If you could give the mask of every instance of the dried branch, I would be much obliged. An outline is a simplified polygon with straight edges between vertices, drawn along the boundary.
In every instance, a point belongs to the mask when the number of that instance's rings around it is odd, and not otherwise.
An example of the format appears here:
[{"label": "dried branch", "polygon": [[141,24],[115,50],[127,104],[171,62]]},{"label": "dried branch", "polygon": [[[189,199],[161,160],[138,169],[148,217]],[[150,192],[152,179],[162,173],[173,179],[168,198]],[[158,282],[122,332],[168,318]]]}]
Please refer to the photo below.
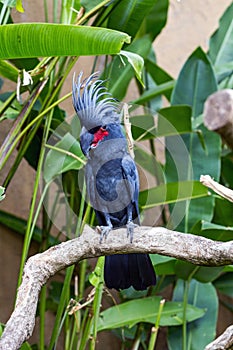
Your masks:
[{"label": "dried branch", "polygon": [[233,343],[233,324],[226,329],[222,335],[221,335],[211,343],[210,344],[206,346],[205,350],[225,350],[232,349]]},{"label": "dried branch", "polygon": [[[229,350],[233,348],[233,324],[226,329],[222,335],[221,335],[206,347],[205,350]],[[230,189],[220,184],[215,181],[208,175],[201,175],[200,180],[201,183],[205,186],[213,190],[213,191],[231,202],[233,202],[233,191]]]},{"label": "dried branch", "polygon": [[208,175],[201,175],[200,180],[201,183],[205,186],[213,190],[213,191],[221,196],[231,202],[233,202],[233,191],[230,189],[220,184],[215,181]]},{"label": "dried branch", "polygon": [[210,95],[206,101],[204,107],[204,123],[207,128],[220,134],[221,136],[229,146],[233,150],[233,90],[229,89],[225,89],[216,92]]},{"label": "dried branch", "polygon": [[134,239],[132,244],[127,240],[125,229],[114,230],[107,239],[100,244],[98,234],[87,225],[82,235],[78,238],[65,242],[53,247],[42,253],[36,255],[29,258],[25,266],[22,283],[18,291],[15,309],[7,323],[4,332],[0,341],[0,350],[18,350],[22,343],[30,337],[34,328],[36,309],[40,291],[42,286],[47,282],[49,278],[59,271],[83,259],[88,258],[121,253],[145,252],[150,253],[157,253],[185,260],[197,265],[216,266],[233,264],[233,241],[227,242],[218,242],[198,236],[176,232],[160,227],[155,228],[147,227],[138,227],[135,231]]},{"label": "dried branch", "polygon": [[129,118],[129,113],[128,108],[129,110],[129,105],[126,103],[124,103],[123,106],[123,115],[124,125],[126,133],[126,137],[128,146],[128,150],[130,155],[133,159],[135,158],[134,151],[134,143],[132,135],[130,119]]}]

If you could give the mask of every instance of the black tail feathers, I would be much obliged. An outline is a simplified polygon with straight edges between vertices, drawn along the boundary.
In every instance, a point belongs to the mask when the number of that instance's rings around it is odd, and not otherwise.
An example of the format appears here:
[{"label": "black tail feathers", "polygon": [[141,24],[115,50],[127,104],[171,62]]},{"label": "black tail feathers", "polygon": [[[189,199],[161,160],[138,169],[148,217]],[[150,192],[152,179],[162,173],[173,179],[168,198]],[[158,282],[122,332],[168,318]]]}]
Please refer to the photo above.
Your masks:
[{"label": "black tail feathers", "polygon": [[117,290],[129,288],[131,285],[137,290],[144,290],[148,287],[156,284],[156,278],[153,266],[151,262],[150,258],[148,254],[140,254],[124,254],[108,256],[105,257],[105,262],[104,273],[105,283],[108,288],[114,288]]}]

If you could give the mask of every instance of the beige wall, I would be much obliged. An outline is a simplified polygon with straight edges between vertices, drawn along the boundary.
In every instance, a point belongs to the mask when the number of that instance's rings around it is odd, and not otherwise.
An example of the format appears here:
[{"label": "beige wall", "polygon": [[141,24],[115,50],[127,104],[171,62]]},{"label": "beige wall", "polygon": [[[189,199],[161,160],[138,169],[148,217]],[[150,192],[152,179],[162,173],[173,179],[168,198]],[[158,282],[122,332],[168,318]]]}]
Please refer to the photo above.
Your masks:
[{"label": "beige wall", "polygon": [[225,9],[233,2],[229,0],[170,0],[170,6],[167,25],[166,26],[160,35],[155,41],[154,45],[157,55],[158,64],[160,65],[172,75],[176,78],[182,66],[190,54],[200,45],[205,51],[208,47],[208,41],[211,35],[218,27],[218,22]]},{"label": "beige wall", "polygon": [[[157,55],[158,63],[160,65],[171,74],[176,77],[186,59],[198,45],[206,49],[208,45],[208,39],[213,32],[218,26],[218,20],[227,6],[231,4],[232,0],[171,0],[167,25],[155,42],[154,45]],[[14,301],[15,289],[22,245],[22,238],[0,226],[0,267],[0,320],[4,322],[8,318],[13,306]],[[2,209],[7,210],[18,215],[26,218],[30,205],[30,196],[33,184],[34,174],[28,166],[26,162],[23,162],[17,175],[13,180],[8,190],[6,199],[0,204]],[[43,15],[40,13],[41,1],[37,1],[23,0],[26,13],[22,15],[16,14],[14,15],[19,22],[24,21],[43,21]],[[6,135],[7,125],[4,129],[1,124],[0,135],[0,144]],[[65,106],[69,114],[73,113],[73,109],[70,100]],[[71,81],[68,80],[64,88],[64,93],[70,91]],[[84,70],[89,73],[87,61],[86,59],[81,62],[86,64]],[[5,174],[1,172],[0,177],[0,185],[4,178]],[[75,69],[78,71],[84,67],[79,63]],[[132,94],[136,90],[132,87]]]}]

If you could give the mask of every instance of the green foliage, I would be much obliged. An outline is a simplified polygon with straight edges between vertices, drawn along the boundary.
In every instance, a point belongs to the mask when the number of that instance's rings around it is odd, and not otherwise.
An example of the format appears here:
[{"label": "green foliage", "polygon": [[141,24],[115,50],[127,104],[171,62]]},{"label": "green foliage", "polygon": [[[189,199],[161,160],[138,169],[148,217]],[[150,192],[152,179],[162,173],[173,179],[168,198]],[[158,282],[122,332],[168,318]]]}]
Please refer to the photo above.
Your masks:
[{"label": "green foliage", "polygon": [[35,57],[42,56],[46,57],[53,56],[67,56],[90,55],[117,54],[120,50],[124,42],[129,43],[130,39],[127,34],[108,29],[80,26],[62,24],[28,23],[24,24],[11,24],[0,26],[1,47],[0,52],[0,59],[7,59]]},{"label": "green foliage", "polygon": [[1,186],[0,187],[0,201],[4,199],[5,197],[5,188]]},{"label": "green foliage", "polygon": [[131,36],[134,37],[137,33],[142,22],[149,13],[154,4],[154,0],[123,0],[118,2],[117,6],[113,6],[113,9],[109,17],[108,22],[108,26],[113,29],[122,31],[127,33]]},{"label": "green foliage", "polygon": [[[173,159],[171,159],[171,154],[170,149],[173,149],[178,143],[177,137],[182,138],[186,148],[189,152],[189,159],[183,160],[186,164],[186,168],[181,175],[181,179],[188,180],[192,178],[199,180],[201,174],[209,174],[217,180],[219,179],[220,165],[221,141],[217,134],[210,132],[202,125],[198,126],[204,142],[204,148],[197,133],[191,133],[166,139],[167,152],[166,167],[166,171],[170,181],[175,181],[180,174],[176,173],[177,163],[173,163],[177,156],[180,161],[181,152],[174,156],[174,152],[172,153]],[[204,103],[206,99],[209,95],[217,90],[217,85],[214,73],[213,68],[207,56],[199,47],[188,59],[181,71],[172,94],[171,105],[188,104],[192,109],[192,116],[195,120],[203,111]],[[214,208],[214,201],[213,197],[203,199],[199,199],[194,201],[189,201],[181,203],[181,209],[186,211],[185,217],[178,226],[179,230],[186,232],[190,230],[202,214],[202,219],[211,221]]]},{"label": "green foliage", "polygon": [[168,204],[186,200],[195,199],[208,196],[208,191],[206,187],[205,187],[197,181],[180,181],[175,183],[171,182],[166,184],[162,184],[153,188],[146,190],[140,192],[140,205],[142,209],[147,209],[151,208],[155,206]]},{"label": "green foliage", "polygon": [[[99,331],[109,329],[113,329],[125,326],[132,327],[139,322],[143,322],[150,323],[154,324],[158,315],[159,306],[161,299],[161,297],[154,296],[141,299],[128,301],[119,305],[114,306],[102,312],[99,319],[98,329]],[[161,315],[160,324],[162,326],[177,326],[182,325],[183,304],[179,302],[166,302]],[[204,317],[205,311],[188,304],[187,309],[187,318],[189,322],[191,322],[199,318]]]},{"label": "green foliage", "polygon": [[[139,201],[142,220],[148,209],[160,208],[164,226],[220,241],[233,240],[233,204],[211,194],[199,181],[200,174],[208,174],[232,188],[232,151],[223,146],[218,135],[207,130],[203,124],[203,108],[206,98],[215,91],[224,87],[232,88],[233,60],[232,52],[233,23],[232,18],[233,4],[226,10],[219,22],[219,27],[210,39],[208,53],[197,47],[182,67],[177,80],[156,63],[153,42],[166,24],[169,2],[165,0],[112,0],[53,1],[52,15],[54,23],[48,23],[48,3],[44,0],[45,23],[13,23],[10,15],[12,7],[23,12],[22,1],[0,2],[0,69],[1,83],[7,79],[17,83],[15,90],[0,95],[0,122],[6,120],[12,125],[0,148],[0,167],[6,178],[0,189],[0,200],[4,199],[5,194],[23,159],[36,171],[27,220],[0,210],[0,223],[24,237],[18,285],[20,284],[23,270],[32,241],[36,242],[40,252],[60,242],[62,233],[68,239],[79,236],[85,224],[95,225],[95,216],[87,201],[83,173],[85,162],[79,143],[80,126],[76,117],[69,118],[60,105],[72,95],[63,95],[63,85],[80,55],[97,56],[89,72],[97,70],[102,55],[106,55],[104,67],[101,71],[101,78],[106,79],[106,86],[116,99],[123,100],[126,96],[132,81],[136,82],[139,96],[132,101],[129,109],[133,138],[138,142],[135,146],[135,160],[145,178],[149,177],[148,186],[140,192]],[[20,349],[55,349],[60,342],[65,350],[95,348],[99,332],[110,329],[121,338],[122,349],[139,347],[152,349],[156,340],[150,329],[152,325],[168,328],[167,342],[170,350],[188,350],[203,349],[215,336],[217,320],[218,300],[216,291],[232,297],[232,279],[233,267],[211,267],[195,266],[189,263],[165,256],[150,255],[158,277],[157,285],[148,291],[138,292],[131,289],[120,292],[114,305],[102,310],[102,303],[106,299],[103,277],[104,258],[100,257],[93,269],[85,259],[77,267],[71,266],[56,280],[42,289],[38,311],[40,318],[40,332],[38,344],[32,346],[25,342]],[[54,322],[49,341],[45,336],[47,309],[54,313]],[[161,298],[167,287],[172,294],[172,299],[161,306]],[[156,145],[159,141],[164,155],[163,159],[157,156]],[[31,83],[24,85],[24,78],[28,73],[32,79]],[[167,99],[166,108],[162,106],[162,95]],[[41,212],[43,220],[40,227],[37,220]],[[56,218],[63,220],[59,227]],[[78,18],[72,8],[80,12]],[[42,194],[38,202],[41,183]],[[229,303],[228,307],[232,312],[233,306]],[[81,5],[86,9],[83,15]]]},{"label": "green foliage", "polygon": [[78,169],[82,168],[85,163],[83,154],[81,150],[79,142],[68,132],[61,140],[57,142],[55,146],[48,146],[52,148],[47,155],[44,166],[44,178],[46,182],[50,182],[53,178],[53,177],[68,171],[72,169],[78,170]]},{"label": "green foliage", "polygon": [[[216,332],[216,325],[218,310],[218,300],[215,288],[213,286],[211,283],[205,284],[200,283],[193,280],[188,287],[188,294],[187,296],[188,302],[197,307],[206,309],[205,315],[201,318],[198,319],[193,322],[188,324],[186,338],[186,343],[185,348],[188,349],[198,350],[199,349],[204,349],[207,344],[212,341],[215,336]],[[170,327],[169,330],[168,342],[169,344],[169,350],[176,350],[184,348],[183,341],[184,337],[182,337],[182,327]],[[189,282],[183,282],[182,280],[178,280],[173,296],[173,300],[183,300],[183,297],[186,292],[187,284]]]}]

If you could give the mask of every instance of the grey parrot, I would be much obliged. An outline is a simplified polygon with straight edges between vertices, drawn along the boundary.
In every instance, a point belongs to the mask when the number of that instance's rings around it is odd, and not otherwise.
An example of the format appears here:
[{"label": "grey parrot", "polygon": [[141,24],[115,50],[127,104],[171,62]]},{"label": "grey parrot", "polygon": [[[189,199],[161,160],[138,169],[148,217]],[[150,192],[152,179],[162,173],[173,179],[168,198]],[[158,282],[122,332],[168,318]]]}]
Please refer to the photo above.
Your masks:
[{"label": "grey parrot", "polygon": [[[87,158],[87,163],[85,169],[85,177],[87,189],[87,193],[91,204],[95,211],[101,230],[100,243],[108,235],[111,230],[121,227],[126,227],[127,233],[132,243],[134,228],[140,223],[138,203],[139,185],[139,179],[137,169],[134,161],[128,153],[127,142],[121,124],[121,115],[119,111],[119,105],[106,89],[96,73],[92,74],[86,79],[82,81],[82,71],[77,80],[73,79],[73,90],[72,95],[74,108],[80,120],[82,128],[80,138],[80,143],[82,151]],[[148,254],[138,253],[131,254],[122,254],[106,256],[104,270],[104,277],[106,286],[118,290],[125,289],[132,286],[137,290],[143,290],[152,285],[156,285],[156,278],[153,266]]]}]

